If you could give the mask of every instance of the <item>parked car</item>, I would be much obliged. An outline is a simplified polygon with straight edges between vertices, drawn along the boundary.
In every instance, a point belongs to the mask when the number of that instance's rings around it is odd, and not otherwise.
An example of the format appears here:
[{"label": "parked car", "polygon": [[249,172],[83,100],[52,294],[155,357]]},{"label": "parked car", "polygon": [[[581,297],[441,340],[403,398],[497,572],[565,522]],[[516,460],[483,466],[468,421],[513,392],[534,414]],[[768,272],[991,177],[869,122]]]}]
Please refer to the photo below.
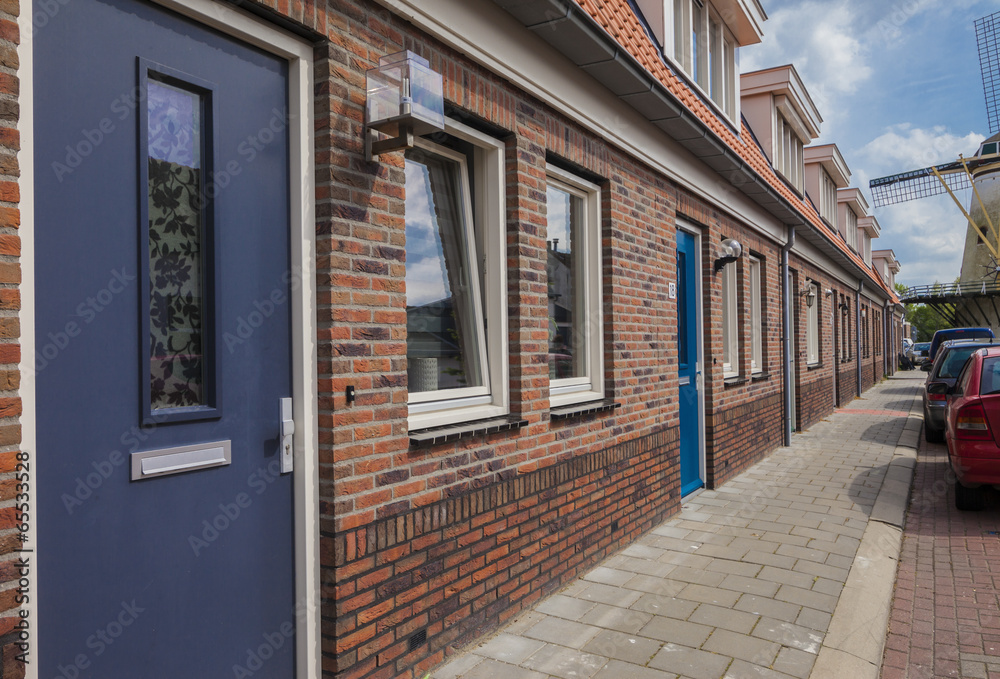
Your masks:
[{"label": "parked car", "polygon": [[911,359],[915,366],[919,366],[930,360],[928,356],[931,344],[930,342],[918,342],[913,345],[912,355]]},{"label": "parked car", "polygon": [[937,351],[942,342],[957,339],[990,339],[994,338],[994,333],[989,327],[967,327],[965,328],[958,328],[944,329],[936,331],[932,338],[931,344],[928,356],[932,361],[936,358]]},{"label": "parked car", "polygon": [[947,404],[947,396],[937,385],[943,385],[947,388],[952,387],[970,355],[976,350],[996,344],[1000,345],[1000,340],[968,339],[946,341],[941,345],[933,362],[925,364],[922,369],[928,371],[922,396],[924,419],[924,438],[929,442],[940,442],[944,440],[945,426],[945,412]]},{"label": "parked car", "polygon": [[960,510],[979,510],[985,506],[985,487],[1000,485],[1000,394],[1000,345],[974,351],[967,361],[954,386],[948,389],[942,384],[934,385],[934,392],[945,391],[949,393],[946,415],[946,438],[950,466],[955,478],[955,505]]}]

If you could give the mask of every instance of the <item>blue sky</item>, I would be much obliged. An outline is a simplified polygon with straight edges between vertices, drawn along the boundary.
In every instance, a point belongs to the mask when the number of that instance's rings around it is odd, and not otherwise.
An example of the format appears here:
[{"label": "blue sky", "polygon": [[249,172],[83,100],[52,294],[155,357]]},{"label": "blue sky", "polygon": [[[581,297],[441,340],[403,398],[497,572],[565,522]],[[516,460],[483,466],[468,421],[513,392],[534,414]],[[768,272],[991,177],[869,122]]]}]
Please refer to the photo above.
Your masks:
[{"label": "blue sky", "polygon": [[[793,62],[824,119],[819,143],[837,143],[852,173],[852,185],[863,188],[869,199],[868,182],[872,178],[955,160],[960,152],[970,157],[989,133],[973,20],[1000,10],[999,0],[761,0],[768,17],[763,44],[740,49],[741,71],[746,72]],[[947,195],[873,210],[882,228],[881,237],[873,242],[873,249],[891,248],[903,266],[896,280],[910,286],[955,279],[959,275],[967,222]],[[958,194],[967,206],[971,196]]]}]

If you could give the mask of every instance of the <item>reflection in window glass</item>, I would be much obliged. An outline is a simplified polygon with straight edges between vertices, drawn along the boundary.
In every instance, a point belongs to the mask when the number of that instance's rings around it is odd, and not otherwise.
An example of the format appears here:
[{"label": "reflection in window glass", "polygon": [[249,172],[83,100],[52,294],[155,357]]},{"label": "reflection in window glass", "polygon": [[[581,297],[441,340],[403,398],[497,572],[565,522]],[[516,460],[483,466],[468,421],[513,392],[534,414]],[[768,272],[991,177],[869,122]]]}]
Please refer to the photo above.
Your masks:
[{"label": "reflection in window glass", "polygon": [[483,352],[482,320],[474,282],[476,278],[471,217],[468,211],[468,175],[459,161],[422,149],[412,149],[406,153],[406,234],[407,348],[409,393],[415,393],[485,386]]},{"label": "reflection in window glass", "polygon": [[202,188],[204,171],[202,164],[202,96],[150,79],[147,90],[148,192],[149,233],[151,400],[153,410],[205,404],[205,358],[203,352],[204,275],[203,248],[205,213]]},{"label": "reflection in window glass", "polygon": [[555,379],[586,376],[586,344],[585,311],[580,307],[583,302],[583,271],[578,244],[583,237],[583,198],[550,184],[547,191],[547,266],[549,321],[549,358],[550,378]]}]

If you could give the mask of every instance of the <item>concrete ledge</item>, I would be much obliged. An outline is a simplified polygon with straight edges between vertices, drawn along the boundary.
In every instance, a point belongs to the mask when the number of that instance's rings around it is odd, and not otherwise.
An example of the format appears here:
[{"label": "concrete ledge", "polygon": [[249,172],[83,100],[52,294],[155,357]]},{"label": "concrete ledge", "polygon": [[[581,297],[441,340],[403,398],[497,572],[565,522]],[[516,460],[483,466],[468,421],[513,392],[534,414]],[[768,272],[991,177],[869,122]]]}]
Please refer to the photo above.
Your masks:
[{"label": "concrete ledge", "polygon": [[811,675],[811,679],[877,676],[881,664],[902,536],[901,529],[876,521],[869,521],[859,548]]},{"label": "concrete ledge", "polygon": [[834,649],[823,647],[818,655],[809,679],[879,679],[879,666],[864,661],[848,653]]}]

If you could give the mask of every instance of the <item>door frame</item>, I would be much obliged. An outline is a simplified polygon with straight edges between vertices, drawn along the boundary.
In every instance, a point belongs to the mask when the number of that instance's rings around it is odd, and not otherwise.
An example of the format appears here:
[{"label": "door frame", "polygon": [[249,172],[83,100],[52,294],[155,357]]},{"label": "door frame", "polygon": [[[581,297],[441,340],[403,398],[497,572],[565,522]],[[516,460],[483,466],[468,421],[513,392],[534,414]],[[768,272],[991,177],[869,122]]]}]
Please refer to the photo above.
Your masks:
[{"label": "door frame", "polygon": [[[295,431],[293,485],[294,500],[296,675],[301,678],[320,676],[321,642],[319,535],[318,422],[315,270],[315,152],[313,100],[313,49],[310,43],[238,8],[212,0],[148,0],[288,61],[290,250],[291,282],[289,293],[292,329],[292,388]],[[33,42],[35,0],[24,0],[18,19],[21,41],[18,48],[20,88],[18,98],[20,113],[18,128],[21,145],[17,156],[19,164],[21,263],[21,308],[18,315],[21,327],[20,392],[23,404],[21,448],[35,458],[37,423],[33,359],[36,347],[35,326],[34,165],[33,124],[34,113]],[[31,653],[38,653],[38,628],[46,623],[38,619],[37,594],[39,584],[35,570],[28,589],[29,639]],[[27,550],[37,547],[37,514],[38,476],[32,474]],[[38,661],[25,665],[27,679],[38,679]],[[275,405],[275,423],[279,416]]]},{"label": "door frame", "polygon": [[[702,488],[707,488],[707,478],[705,409],[705,390],[704,333],[703,267],[702,246],[703,237],[702,230],[691,223],[677,219],[676,226],[678,230],[686,232],[693,237],[695,241],[694,252],[695,256],[693,264],[695,275],[696,348],[697,352],[696,376],[698,392],[698,439],[699,475],[704,484]],[[678,441],[680,433],[678,430]]]}]

